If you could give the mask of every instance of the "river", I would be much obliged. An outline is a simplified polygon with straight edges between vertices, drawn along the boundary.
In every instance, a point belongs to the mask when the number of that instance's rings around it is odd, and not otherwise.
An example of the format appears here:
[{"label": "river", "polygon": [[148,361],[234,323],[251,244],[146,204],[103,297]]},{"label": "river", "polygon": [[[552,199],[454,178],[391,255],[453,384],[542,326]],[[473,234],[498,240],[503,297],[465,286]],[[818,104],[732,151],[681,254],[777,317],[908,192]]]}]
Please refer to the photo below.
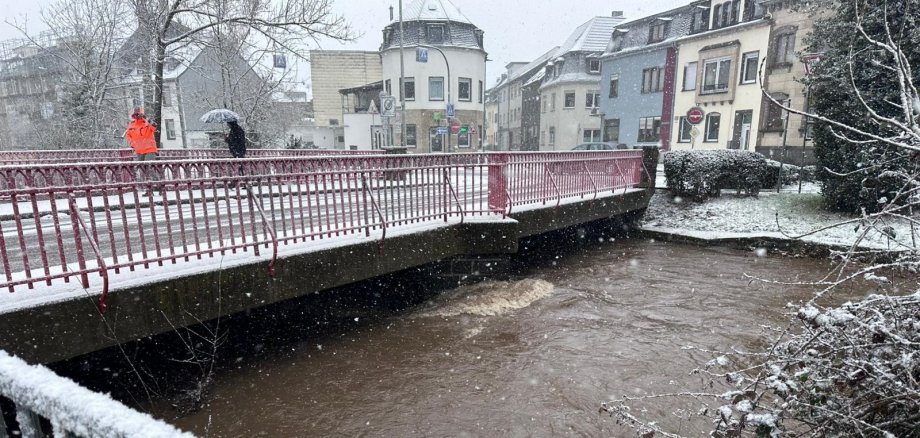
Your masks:
[{"label": "river", "polygon": [[[383,305],[346,306],[335,318],[339,323],[305,321],[298,335],[281,342],[252,340],[249,351],[218,372],[207,403],[198,411],[171,422],[200,436],[544,436],[552,435],[617,436],[629,434],[612,417],[598,412],[599,403],[617,396],[700,389],[699,380],[688,376],[688,371],[712,358],[707,354],[681,348],[690,345],[706,348],[749,348],[758,344],[759,324],[783,324],[783,305],[807,297],[809,289],[753,283],[748,276],[780,280],[811,280],[830,269],[829,261],[757,255],[753,252],[697,247],[637,239],[592,245],[532,263],[509,282],[489,282],[447,290],[402,310]],[[664,401],[648,412],[694,436],[698,431],[670,414],[682,405]],[[380,290],[371,294],[382,296],[391,291]]]}]

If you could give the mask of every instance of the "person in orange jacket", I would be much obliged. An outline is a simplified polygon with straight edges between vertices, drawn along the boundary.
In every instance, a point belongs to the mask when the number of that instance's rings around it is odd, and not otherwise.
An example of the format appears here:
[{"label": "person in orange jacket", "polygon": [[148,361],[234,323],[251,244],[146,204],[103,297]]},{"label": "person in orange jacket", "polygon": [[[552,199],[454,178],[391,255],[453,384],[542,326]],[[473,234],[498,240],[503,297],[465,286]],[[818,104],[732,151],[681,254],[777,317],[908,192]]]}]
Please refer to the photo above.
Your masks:
[{"label": "person in orange jacket", "polygon": [[145,117],[143,108],[137,106],[131,114],[132,121],[127,128],[125,135],[129,144],[136,154],[135,160],[138,161],[158,160],[158,150],[155,138],[156,124],[148,123]]}]

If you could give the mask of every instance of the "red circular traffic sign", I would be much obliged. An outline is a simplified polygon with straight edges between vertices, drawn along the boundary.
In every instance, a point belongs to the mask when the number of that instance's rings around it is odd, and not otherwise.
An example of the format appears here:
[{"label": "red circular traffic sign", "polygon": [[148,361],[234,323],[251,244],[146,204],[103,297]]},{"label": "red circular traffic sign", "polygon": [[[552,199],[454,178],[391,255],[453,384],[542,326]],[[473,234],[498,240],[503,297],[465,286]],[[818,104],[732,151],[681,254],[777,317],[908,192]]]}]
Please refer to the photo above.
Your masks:
[{"label": "red circular traffic sign", "polygon": [[451,132],[455,134],[459,134],[461,127],[460,122],[457,120],[453,120],[451,123]]},{"label": "red circular traffic sign", "polygon": [[699,107],[693,107],[688,110],[686,116],[687,120],[690,124],[695,125],[700,123],[704,120],[705,112]]}]

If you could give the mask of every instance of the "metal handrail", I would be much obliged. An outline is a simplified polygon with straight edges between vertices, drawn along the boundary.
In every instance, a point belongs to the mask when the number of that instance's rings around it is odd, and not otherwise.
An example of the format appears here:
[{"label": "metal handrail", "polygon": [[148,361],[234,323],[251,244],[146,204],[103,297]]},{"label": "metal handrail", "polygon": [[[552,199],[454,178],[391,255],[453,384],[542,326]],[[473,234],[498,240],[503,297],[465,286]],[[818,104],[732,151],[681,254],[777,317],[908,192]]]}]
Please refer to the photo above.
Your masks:
[{"label": "metal handrail", "polygon": [[[386,236],[387,226],[387,222],[373,194],[369,189],[367,185],[366,177],[364,173],[361,174],[362,181],[362,185],[364,189],[366,195],[369,196],[373,207],[377,213],[381,221],[382,227],[382,235],[380,241],[384,240]],[[367,227],[366,234],[368,236],[370,236],[370,225],[368,222],[365,227]]]},{"label": "metal handrail", "polygon": [[585,172],[589,179],[592,184],[594,191],[594,195],[593,200],[596,200],[598,194],[596,181],[595,180],[587,166],[587,163],[583,163],[583,166],[585,170]]},{"label": "metal handrail", "polygon": [[[103,280],[103,286],[98,304],[98,308],[101,313],[105,313],[108,309],[107,302],[109,283],[108,271],[107,267],[96,240],[91,236],[87,227],[77,207],[76,202],[71,193],[69,197],[70,214],[78,220],[74,222],[74,228],[79,224],[96,256],[98,265],[98,269]],[[77,250],[79,254],[78,258],[83,272],[81,275],[84,288],[88,288],[89,286],[86,270],[81,241],[77,235]]]},{"label": "metal handrail", "polygon": [[[557,197],[557,201],[556,208],[561,204],[561,199],[562,195],[557,183],[556,182],[554,177],[545,163],[544,168],[546,174],[548,175],[553,187],[556,192]],[[545,199],[544,202],[545,205]]]},{"label": "metal handrail", "polygon": [[[278,242],[276,233],[272,224],[269,222],[260,202],[254,199],[253,191],[251,186],[248,182],[244,182],[247,189],[247,194],[251,202],[258,210],[263,222],[263,226],[268,232],[272,240],[273,253],[268,268],[268,272],[270,276],[274,277],[278,251]],[[258,243],[254,242],[254,248],[258,248]]]},{"label": "metal handrail", "polygon": [[[444,177],[447,183],[449,189],[457,205],[460,215],[461,220],[460,221],[461,224],[464,223],[464,217],[465,215],[464,210],[460,202],[456,192],[450,179],[449,173],[448,169],[444,169]],[[445,215],[445,220],[447,219]]]}]

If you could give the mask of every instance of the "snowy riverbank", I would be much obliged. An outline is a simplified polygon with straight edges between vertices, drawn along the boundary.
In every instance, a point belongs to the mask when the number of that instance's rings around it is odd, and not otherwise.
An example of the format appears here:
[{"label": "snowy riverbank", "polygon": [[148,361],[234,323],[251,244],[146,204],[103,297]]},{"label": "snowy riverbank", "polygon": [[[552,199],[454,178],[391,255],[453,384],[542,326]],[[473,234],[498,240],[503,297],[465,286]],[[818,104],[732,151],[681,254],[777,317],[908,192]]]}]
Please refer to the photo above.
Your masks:
[{"label": "snowy riverbank", "polygon": [[[821,205],[822,200],[817,186],[809,185],[800,193],[784,190],[783,193],[762,192],[758,198],[737,196],[729,193],[702,203],[697,203],[673,197],[668,191],[659,190],[652,199],[642,223],[643,230],[687,236],[695,239],[712,240],[764,237],[774,239],[796,239],[809,243],[824,245],[850,247],[866,229],[859,225],[859,216],[825,211]],[[859,246],[870,248],[899,248],[899,238],[910,244],[912,231],[910,225],[905,221],[880,224],[876,228],[890,227],[894,238],[874,229],[869,231]]]}]

